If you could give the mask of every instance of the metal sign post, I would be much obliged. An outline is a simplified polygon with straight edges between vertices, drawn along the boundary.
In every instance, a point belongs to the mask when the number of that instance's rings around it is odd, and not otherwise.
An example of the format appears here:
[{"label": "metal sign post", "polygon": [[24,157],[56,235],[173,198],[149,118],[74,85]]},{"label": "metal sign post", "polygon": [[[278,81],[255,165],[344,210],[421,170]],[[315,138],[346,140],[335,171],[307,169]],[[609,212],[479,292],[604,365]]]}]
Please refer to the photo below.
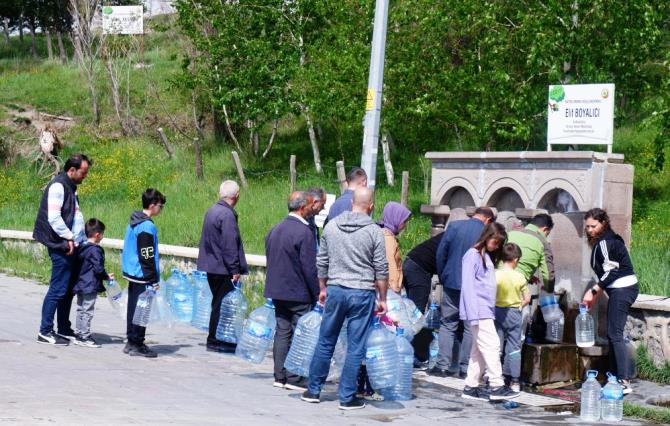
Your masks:
[{"label": "metal sign post", "polygon": [[361,162],[361,167],[366,171],[368,178],[368,187],[374,189],[376,182],[376,167],[378,151],[380,118],[382,93],[385,49],[389,0],[377,0],[375,12],[369,78],[367,93],[366,110],[364,121],[364,135]]}]

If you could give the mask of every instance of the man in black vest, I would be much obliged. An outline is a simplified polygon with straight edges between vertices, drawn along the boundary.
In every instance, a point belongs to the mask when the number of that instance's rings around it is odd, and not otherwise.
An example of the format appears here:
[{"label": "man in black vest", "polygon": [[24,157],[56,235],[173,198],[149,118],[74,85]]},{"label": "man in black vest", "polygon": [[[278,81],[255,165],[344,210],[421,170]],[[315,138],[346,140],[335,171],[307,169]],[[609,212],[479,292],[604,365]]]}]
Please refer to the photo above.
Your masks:
[{"label": "man in black vest", "polygon": [[264,296],[273,300],[275,306],[276,330],[273,349],[274,365],[274,386],[291,390],[306,390],[306,380],[285,370],[284,365],[298,320],[312,309],[320,291],[317,275],[316,262],[316,245],[307,219],[312,213],[311,204],[313,200],[309,193],[301,192],[293,192],[288,201],[289,215],[266,235],[265,243],[267,264]]},{"label": "man in black vest", "polygon": [[[77,265],[75,253],[79,245],[86,240],[84,232],[84,220],[78,204],[77,187],[86,177],[92,162],[85,154],[75,154],[66,161],[63,172],[53,178],[44,190],[34,227],[33,238],[46,246],[52,263],[52,270],[49,288],[43,302],[40,329],[37,339],[38,344],[65,345],[74,340],[74,334],[69,317],[72,300],[72,286],[77,277]],[[58,332],[53,332],[54,318],[57,313]]]}]

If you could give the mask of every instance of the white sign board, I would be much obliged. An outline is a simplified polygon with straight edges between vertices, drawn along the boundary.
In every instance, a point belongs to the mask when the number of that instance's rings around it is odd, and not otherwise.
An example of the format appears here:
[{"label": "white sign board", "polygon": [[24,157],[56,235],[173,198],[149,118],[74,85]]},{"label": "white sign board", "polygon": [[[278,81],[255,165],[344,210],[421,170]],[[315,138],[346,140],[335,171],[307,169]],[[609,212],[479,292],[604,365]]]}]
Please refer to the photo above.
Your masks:
[{"label": "white sign board", "polygon": [[549,86],[548,103],[547,147],[550,152],[553,144],[575,144],[607,145],[610,153],[612,148],[613,138],[614,96],[615,88],[614,84],[588,84],[586,85],[555,85]]},{"label": "white sign board", "polygon": [[103,6],[102,13],[102,25],[104,34],[143,34],[143,6]]}]

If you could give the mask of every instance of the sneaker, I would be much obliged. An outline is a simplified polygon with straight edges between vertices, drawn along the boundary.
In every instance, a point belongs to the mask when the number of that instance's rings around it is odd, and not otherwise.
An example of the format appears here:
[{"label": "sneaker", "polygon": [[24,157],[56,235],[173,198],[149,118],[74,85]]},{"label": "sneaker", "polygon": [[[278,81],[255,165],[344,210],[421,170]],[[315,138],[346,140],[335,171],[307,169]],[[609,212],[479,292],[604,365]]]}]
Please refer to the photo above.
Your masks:
[{"label": "sneaker", "polygon": [[46,334],[38,333],[37,343],[64,346],[69,345],[70,340],[61,337],[52,331]]},{"label": "sneaker", "polygon": [[302,395],[300,399],[306,402],[313,403],[320,403],[320,395],[318,394],[313,394],[308,391],[310,390],[305,390]]},{"label": "sneaker", "polygon": [[150,358],[156,358],[158,354],[154,351],[150,349],[144,344],[138,346],[132,345],[129,350],[128,354],[131,356],[140,356]]},{"label": "sneaker", "polygon": [[480,400],[484,401],[488,401],[488,395],[484,395],[479,387],[474,387],[465,386],[461,395],[462,398],[467,399]]},{"label": "sneaker", "polygon": [[275,381],[273,384],[273,387],[280,388],[282,388],[283,389],[285,385],[284,383],[279,381]]},{"label": "sneaker", "polygon": [[432,376],[439,377],[450,377],[454,375],[446,369],[443,369],[436,366],[434,366],[426,371],[427,374]]},{"label": "sneaker", "polygon": [[365,400],[374,401],[384,401],[384,396],[377,392],[372,392],[374,393],[365,394],[364,397]]},{"label": "sneaker", "polygon": [[629,381],[618,380],[618,382],[621,386],[622,387],[623,395],[627,395],[632,393],[633,390],[632,389]]},{"label": "sneaker", "polygon": [[339,407],[340,410],[353,410],[365,408],[366,404],[364,400],[357,398],[355,398],[348,402],[340,402]]},{"label": "sneaker", "polygon": [[79,336],[76,336],[76,340],[75,338],[74,343],[76,345],[93,348],[99,348],[102,346],[99,344],[93,339],[91,337],[83,338]]},{"label": "sneaker", "polygon": [[129,354],[130,350],[135,346],[127,342],[124,347],[123,349],[123,353],[125,354]]},{"label": "sneaker", "polygon": [[414,357],[413,364],[413,368],[420,371],[424,371],[428,369],[429,361],[420,361],[418,358]]},{"label": "sneaker", "polygon": [[521,389],[519,380],[513,379],[512,379],[510,383],[510,389],[515,392],[520,392],[520,388]]},{"label": "sneaker", "polygon": [[515,392],[509,387],[504,385],[496,388],[492,388],[489,396],[489,400],[496,401],[515,398],[519,396],[521,392]]},{"label": "sneaker", "polygon": [[216,343],[207,343],[206,346],[206,351],[211,352],[215,352],[220,353],[218,352],[223,352],[222,347],[220,344]]},{"label": "sneaker", "polygon": [[56,332],[55,334],[64,339],[66,339],[72,342],[75,342],[76,340],[76,336],[74,332],[75,331],[69,330],[71,331],[63,332]]},{"label": "sneaker", "polygon": [[291,382],[287,382],[283,387],[288,390],[305,391],[307,391],[308,386],[307,381],[307,380],[303,378],[295,382],[289,383]]}]

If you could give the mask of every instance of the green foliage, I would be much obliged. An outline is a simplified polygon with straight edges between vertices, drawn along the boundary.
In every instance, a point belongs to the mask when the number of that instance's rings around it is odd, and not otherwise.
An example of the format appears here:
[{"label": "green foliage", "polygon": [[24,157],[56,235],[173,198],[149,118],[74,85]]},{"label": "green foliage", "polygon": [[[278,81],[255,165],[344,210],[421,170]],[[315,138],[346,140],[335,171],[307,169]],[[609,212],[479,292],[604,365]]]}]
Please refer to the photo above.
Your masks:
[{"label": "green foliage", "polygon": [[670,384],[670,361],[666,361],[661,367],[657,367],[648,354],[648,350],[645,345],[640,345],[637,350],[636,364],[637,370],[637,374],[640,379],[648,380],[662,384]]},{"label": "green foliage", "polygon": [[634,417],[649,420],[663,424],[670,424],[670,409],[662,408],[651,408],[646,406],[642,406],[628,401],[624,401],[624,408],[623,412],[625,417]]}]

